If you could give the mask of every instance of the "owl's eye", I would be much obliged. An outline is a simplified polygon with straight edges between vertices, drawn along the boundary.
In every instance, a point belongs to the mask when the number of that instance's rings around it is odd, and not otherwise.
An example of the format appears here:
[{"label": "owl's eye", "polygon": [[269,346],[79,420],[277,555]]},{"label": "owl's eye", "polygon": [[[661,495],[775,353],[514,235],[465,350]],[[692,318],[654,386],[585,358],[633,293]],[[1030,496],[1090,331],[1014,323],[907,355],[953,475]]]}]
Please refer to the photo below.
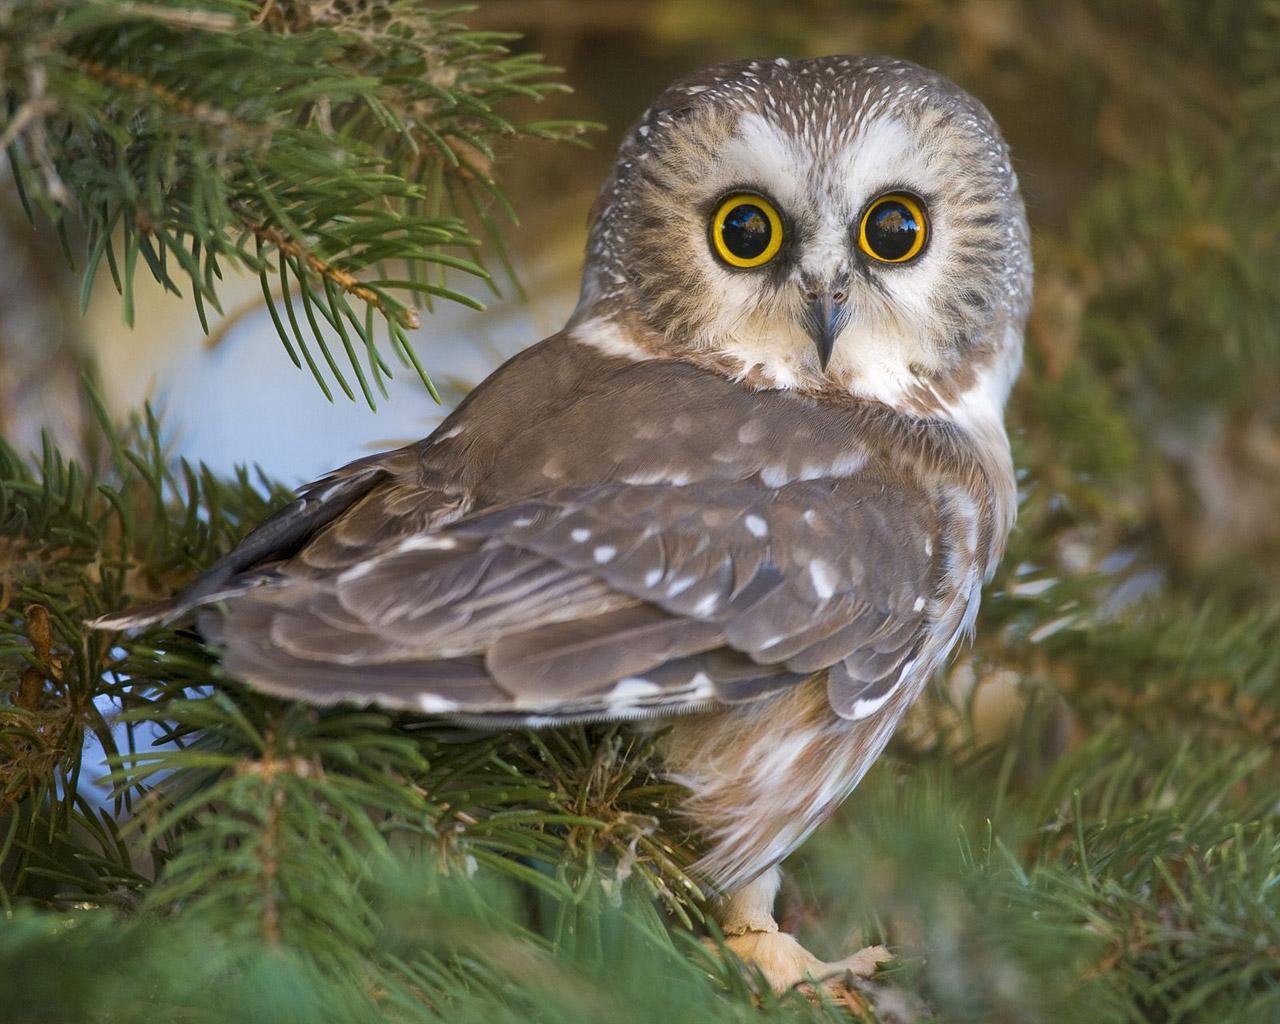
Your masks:
[{"label": "owl's eye", "polygon": [[763,266],[773,259],[781,247],[783,236],[781,218],[772,204],[762,197],[754,194],[737,194],[728,197],[719,204],[710,225],[712,247],[721,260],[732,267],[746,269]]},{"label": "owl's eye", "polygon": [[858,243],[861,250],[879,262],[888,263],[905,263],[917,256],[924,247],[927,231],[926,217],[920,200],[904,193],[889,193],[874,200],[863,214],[858,231]]}]

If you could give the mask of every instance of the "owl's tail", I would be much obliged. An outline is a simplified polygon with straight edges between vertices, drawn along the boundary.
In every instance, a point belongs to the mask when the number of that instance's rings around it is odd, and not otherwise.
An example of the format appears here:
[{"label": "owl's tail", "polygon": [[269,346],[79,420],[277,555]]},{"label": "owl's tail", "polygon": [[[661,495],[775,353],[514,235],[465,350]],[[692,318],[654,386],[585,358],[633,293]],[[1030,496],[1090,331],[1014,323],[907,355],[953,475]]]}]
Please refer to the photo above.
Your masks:
[{"label": "owl's tail", "polygon": [[170,623],[199,607],[241,594],[271,578],[271,565],[292,553],[311,536],[367,494],[387,474],[380,462],[370,459],[356,463],[308,486],[298,497],[254,529],[233,549],[181,592],[172,598],[89,620],[87,624],[93,629],[129,631]]}]

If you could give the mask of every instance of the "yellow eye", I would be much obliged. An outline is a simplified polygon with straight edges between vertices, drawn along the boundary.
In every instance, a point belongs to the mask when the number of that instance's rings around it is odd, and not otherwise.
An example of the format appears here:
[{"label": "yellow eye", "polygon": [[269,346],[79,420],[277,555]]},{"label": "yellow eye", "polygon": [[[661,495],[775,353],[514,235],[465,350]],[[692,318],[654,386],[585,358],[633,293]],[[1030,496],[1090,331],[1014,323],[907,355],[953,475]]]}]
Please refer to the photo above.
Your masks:
[{"label": "yellow eye", "polygon": [[745,269],[759,267],[771,261],[779,251],[783,238],[781,218],[774,206],[762,197],[754,194],[735,194],[724,199],[717,208],[710,226],[711,241],[715,252],[728,266]]},{"label": "yellow eye", "polygon": [[888,263],[905,263],[917,256],[924,247],[927,233],[926,217],[920,201],[905,193],[889,193],[874,200],[863,215],[858,232],[858,243],[861,250],[879,262]]}]

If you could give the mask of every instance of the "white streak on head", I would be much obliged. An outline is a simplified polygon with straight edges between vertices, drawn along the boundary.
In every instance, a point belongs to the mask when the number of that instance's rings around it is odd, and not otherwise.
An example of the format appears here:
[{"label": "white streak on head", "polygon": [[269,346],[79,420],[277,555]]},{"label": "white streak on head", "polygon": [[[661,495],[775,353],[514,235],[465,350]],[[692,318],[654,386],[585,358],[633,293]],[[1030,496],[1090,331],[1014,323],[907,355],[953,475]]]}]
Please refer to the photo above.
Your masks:
[{"label": "white streak on head", "polygon": [[806,171],[812,160],[802,147],[776,124],[757,112],[747,112],[739,117],[736,134],[721,148],[718,166],[725,189],[744,182],[754,182],[786,210],[794,208],[804,200],[801,191],[807,179]]},{"label": "white streak on head", "polygon": [[843,186],[851,203],[857,203],[859,208],[888,186],[909,182],[917,189],[930,191],[946,184],[937,179],[912,132],[902,120],[893,116],[877,116],[866,119],[858,133],[836,157],[835,165],[843,170]]}]

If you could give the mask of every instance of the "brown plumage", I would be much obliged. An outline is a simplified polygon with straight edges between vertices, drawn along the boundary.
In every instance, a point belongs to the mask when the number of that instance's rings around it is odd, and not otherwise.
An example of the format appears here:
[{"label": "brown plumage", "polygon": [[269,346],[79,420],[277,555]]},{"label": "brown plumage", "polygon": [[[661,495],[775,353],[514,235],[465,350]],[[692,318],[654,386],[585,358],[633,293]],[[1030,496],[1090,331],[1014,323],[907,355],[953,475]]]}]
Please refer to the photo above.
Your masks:
[{"label": "brown plumage", "polygon": [[[221,645],[227,670],[261,690],[322,704],[370,702],[489,727],[657,717],[675,722],[663,746],[668,771],[690,790],[684,809],[708,844],[699,870],[731,897],[723,918],[779,986],[824,966],[776,931],[768,914],[779,862],[849,793],[879,754],[905,710],[974,619],[981,582],[995,568],[1013,519],[1015,489],[1000,409],[1017,368],[1031,280],[1024,217],[1004,144],[982,106],[931,72],[889,59],[829,58],[802,62],[745,62],[708,69],[671,88],[631,131],[596,209],[581,304],[566,330],[524,351],[485,380],[433,435],[412,446],[354,463],[313,484],[171,603],[101,621],[101,627],[131,628],[201,607],[200,628]],[[716,205],[740,193],[777,208],[784,242],[759,270],[727,265],[707,236]],[[897,266],[857,241],[869,203],[898,189],[928,214],[927,245]]]}]

